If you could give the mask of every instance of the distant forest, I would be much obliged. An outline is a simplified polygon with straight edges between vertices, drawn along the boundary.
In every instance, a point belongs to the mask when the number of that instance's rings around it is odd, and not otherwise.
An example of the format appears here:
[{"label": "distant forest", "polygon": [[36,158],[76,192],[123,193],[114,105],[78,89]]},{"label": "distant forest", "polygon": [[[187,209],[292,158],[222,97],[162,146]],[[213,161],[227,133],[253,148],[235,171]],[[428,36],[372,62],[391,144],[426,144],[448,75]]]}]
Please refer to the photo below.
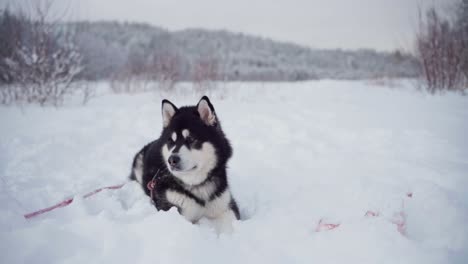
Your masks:
[{"label": "distant forest", "polygon": [[371,49],[349,50],[336,49],[332,50],[312,48],[249,35],[221,30],[192,29],[173,31],[142,23],[96,22],[69,22],[51,17],[51,2],[31,6],[32,12],[28,13],[21,10],[0,10],[0,105],[18,102],[60,105],[67,95],[81,89],[85,98],[90,98],[91,91],[86,81],[108,80],[114,92],[133,92],[153,89],[170,90],[180,81],[192,82],[195,88],[202,90],[211,89],[220,81],[296,81],[326,79],[347,79],[418,78],[423,87],[431,93],[442,91],[466,91],[468,83],[468,0],[459,0],[457,11],[447,17],[441,16],[433,7],[420,16],[419,27],[416,35],[414,55],[397,50],[390,52],[378,52]]},{"label": "distant forest", "polygon": [[170,31],[146,24],[136,23],[101,22],[62,22],[58,21],[51,23],[47,20],[47,13],[38,9],[37,14],[45,14],[33,20],[21,13],[13,13],[8,10],[0,11],[0,83],[20,83],[26,85],[33,83],[41,85],[52,82],[65,84],[79,80],[149,80],[172,84],[181,81],[203,82],[207,80],[212,81],[295,81],[321,79],[368,79],[390,77],[416,77],[420,72],[418,60],[413,56],[399,51],[383,52],[367,49],[351,51],[314,49],[290,43],[286,43],[239,33],[193,29]]},{"label": "distant forest", "polygon": [[213,79],[222,80],[251,81],[294,81],[316,79],[361,79],[391,77],[415,77],[419,73],[417,60],[412,56],[399,51],[391,52],[376,52],[375,50],[365,49],[355,51],[314,49],[294,44],[274,41],[269,39],[225,31],[212,31],[200,29],[191,29],[173,32],[146,24],[107,22],[78,22],[63,25],[75,31],[76,44],[83,57],[84,70],[80,73],[79,78],[91,80],[108,79],[118,75],[131,75],[159,71],[176,75],[179,80],[194,80],[199,75],[211,74]]}]

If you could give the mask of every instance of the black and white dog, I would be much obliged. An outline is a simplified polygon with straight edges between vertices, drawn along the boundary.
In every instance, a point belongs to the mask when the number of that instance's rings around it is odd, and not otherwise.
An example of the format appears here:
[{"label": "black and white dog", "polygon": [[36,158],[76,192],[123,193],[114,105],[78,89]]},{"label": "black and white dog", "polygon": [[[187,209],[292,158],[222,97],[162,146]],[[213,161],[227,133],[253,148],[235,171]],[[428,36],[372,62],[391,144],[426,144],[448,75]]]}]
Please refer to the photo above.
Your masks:
[{"label": "black and white dog", "polygon": [[[240,218],[238,207],[229,189],[226,171],[226,165],[233,152],[228,140],[223,132],[218,118],[213,107],[208,98],[204,95],[196,106],[187,106],[178,108],[168,100],[162,100],[162,110],[163,130],[160,138],[148,144],[136,154],[133,163],[130,179],[138,181],[142,186],[147,195],[152,196],[156,209],[166,211],[174,206],[188,220],[193,223],[197,223],[200,219],[205,218],[220,222],[221,226]],[[154,179],[155,185],[152,191],[146,187]]]}]

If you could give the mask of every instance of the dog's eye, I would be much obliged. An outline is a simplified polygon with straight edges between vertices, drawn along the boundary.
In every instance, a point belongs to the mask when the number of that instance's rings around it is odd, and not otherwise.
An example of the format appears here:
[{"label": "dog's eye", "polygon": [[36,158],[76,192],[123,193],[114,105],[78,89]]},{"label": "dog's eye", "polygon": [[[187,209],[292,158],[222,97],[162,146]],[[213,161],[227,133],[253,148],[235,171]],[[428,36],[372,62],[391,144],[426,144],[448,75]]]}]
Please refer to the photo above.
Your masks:
[{"label": "dog's eye", "polygon": [[195,141],[193,137],[188,136],[186,139],[186,143],[189,144],[195,143],[193,142]]}]

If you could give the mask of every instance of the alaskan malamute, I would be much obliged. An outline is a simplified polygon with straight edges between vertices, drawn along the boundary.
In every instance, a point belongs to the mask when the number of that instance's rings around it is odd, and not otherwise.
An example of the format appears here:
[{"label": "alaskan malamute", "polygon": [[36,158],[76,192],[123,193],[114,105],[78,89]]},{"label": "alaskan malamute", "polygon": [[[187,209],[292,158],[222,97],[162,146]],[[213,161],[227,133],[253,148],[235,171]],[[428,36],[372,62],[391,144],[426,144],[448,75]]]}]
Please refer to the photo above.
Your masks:
[{"label": "alaskan malamute", "polygon": [[226,221],[230,222],[240,218],[238,207],[229,189],[226,171],[226,165],[233,152],[228,140],[223,132],[217,115],[207,96],[203,96],[196,106],[187,106],[178,108],[168,100],[162,100],[162,110],[163,130],[159,138],[143,147],[134,157],[130,179],[138,181],[142,186],[146,194],[150,196],[157,210],[168,210],[174,206],[189,222],[196,223],[203,218],[220,221],[225,225]]}]

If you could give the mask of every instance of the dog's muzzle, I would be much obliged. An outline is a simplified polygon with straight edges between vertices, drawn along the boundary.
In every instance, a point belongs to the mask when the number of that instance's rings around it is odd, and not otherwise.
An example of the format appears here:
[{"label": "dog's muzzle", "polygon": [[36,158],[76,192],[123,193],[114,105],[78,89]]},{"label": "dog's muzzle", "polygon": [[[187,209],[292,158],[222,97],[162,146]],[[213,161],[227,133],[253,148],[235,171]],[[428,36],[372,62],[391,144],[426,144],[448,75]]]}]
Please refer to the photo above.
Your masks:
[{"label": "dog's muzzle", "polygon": [[168,158],[168,163],[170,166],[172,170],[177,170],[175,171],[181,170],[180,166],[181,162],[181,160],[179,156],[174,154]]}]

